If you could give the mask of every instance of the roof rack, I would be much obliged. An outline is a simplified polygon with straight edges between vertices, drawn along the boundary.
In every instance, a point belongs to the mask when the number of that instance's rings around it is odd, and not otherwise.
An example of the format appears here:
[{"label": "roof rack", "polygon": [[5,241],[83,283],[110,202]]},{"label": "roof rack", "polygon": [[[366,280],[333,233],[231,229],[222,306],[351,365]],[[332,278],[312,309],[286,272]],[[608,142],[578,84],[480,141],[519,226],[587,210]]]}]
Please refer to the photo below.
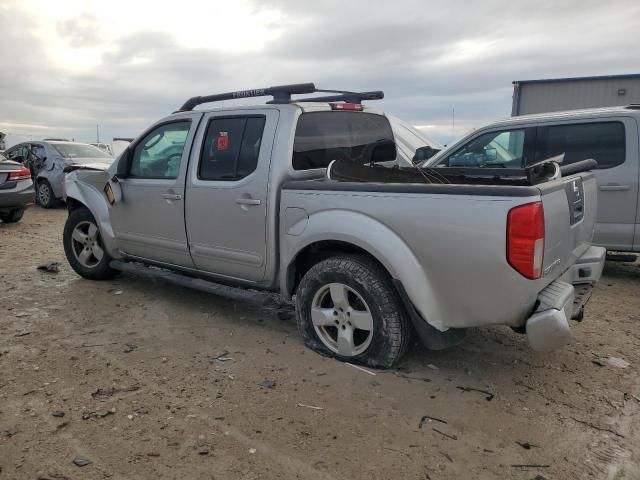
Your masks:
[{"label": "roof rack", "polygon": [[[178,112],[186,111],[190,111],[200,104],[229,100],[267,96],[273,97],[267,104],[285,104],[293,102],[336,102],[340,101],[350,103],[360,103],[365,100],[376,100],[384,98],[384,94],[382,91],[360,92],[354,92],[338,90],[332,90],[316,89],[314,83],[303,83],[301,84],[296,84],[276,86],[265,88],[246,90],[203,96],[192,97],[184,103]],[[301,99],[292,99],[291,96],[301,94],[310,94],[313,93],[331,93],[336,95],[323,96],[321,97],[309,97]]]},{"label": "roof rack", "polygon": [[640,104],[634,103],[632,103],[628,105],[624,108],[629,109],[636,110],[640,109]]}]

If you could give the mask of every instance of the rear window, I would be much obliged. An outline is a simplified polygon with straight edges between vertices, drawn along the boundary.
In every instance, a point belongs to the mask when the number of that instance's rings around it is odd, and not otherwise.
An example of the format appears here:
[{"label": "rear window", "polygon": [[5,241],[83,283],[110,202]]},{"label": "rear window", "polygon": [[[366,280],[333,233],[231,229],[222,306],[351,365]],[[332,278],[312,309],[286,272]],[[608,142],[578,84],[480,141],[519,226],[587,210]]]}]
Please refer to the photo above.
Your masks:
[{"label": "rear window", "polygon": [[[360,163],[395,160],[396,156],[395,146],[393,133],[388,119],[381,115],[360,112],[340,111],[306,112],[299,117],[294,142],[292,163],[295,170],[303,170],[325,168],[334,160],[348,160]],[[378,145],[392,145],[394,149],[390,152],[388,148],[376,149]]]},{"label": "rear window", "polygon": [[564,153],[565,155],[563,164],[568,164],[587,159],[595,159],[598,163],[598,169],[609,168],[622,164],[625,159],[625,134],[624,125],[620,122],[599,122],[595,123],[589,123],[565,125],[559,125],[539,128],[536,144],[536,162]]},{"label": "rear window", "polygon": [[111,159],[112,157],[95,146],[87,144],[61,143],[52,143],[53,148],[63,157],[69,159],[79,158],[88,159]]}]

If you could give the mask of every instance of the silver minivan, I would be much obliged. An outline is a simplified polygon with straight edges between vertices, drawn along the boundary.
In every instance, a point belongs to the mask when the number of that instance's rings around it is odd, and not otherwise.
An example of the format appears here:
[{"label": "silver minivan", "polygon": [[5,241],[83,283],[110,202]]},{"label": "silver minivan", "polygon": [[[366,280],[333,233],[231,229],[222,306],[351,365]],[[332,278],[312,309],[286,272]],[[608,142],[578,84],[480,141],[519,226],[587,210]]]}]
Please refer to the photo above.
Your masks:
[{"label": "silver minivan", "polygon": [[640,104],[619,107],[590,109],[519,116],[493,123],[472,132],[454,144],[429,159],[424,165],[430,167],[444,166],[455,167],[519,168],[553,156],[564,154],[563,164],[568,164],[591,157],[598,162],[599,166],[595,173],[599,188],[597,222],[593,243],[615,251],[640,252],[640,226],[639,191],[640,164],[639,143]]}]

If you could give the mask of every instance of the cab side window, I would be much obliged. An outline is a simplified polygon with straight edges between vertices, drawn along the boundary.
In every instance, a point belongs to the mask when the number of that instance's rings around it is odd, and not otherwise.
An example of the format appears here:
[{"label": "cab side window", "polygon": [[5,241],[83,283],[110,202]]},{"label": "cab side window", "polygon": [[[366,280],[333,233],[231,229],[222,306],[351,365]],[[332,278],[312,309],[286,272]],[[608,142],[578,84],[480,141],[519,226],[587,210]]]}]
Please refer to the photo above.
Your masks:
[{"label": "cab side window", "polygon": [[144,137],[142,141],[135,146],[132,159],[130,173],[131,177],[139,178],[174,179],[178,176],[186,140],[191,125],[191,121],[180,121],[160,125]]},{"label": "cab side window", "polygon": [[256,170],[265,123],[265,116],[233,116],[235,117],[217,118],[212,119],[208,125],[199,163],[198,178],[202,180],[235,181],[239,180],[251,174]]},{"label": "cab side window", "polygon": [[441,162],[440,165],[452,167],[475,167],[498,168],[521,168],[523,164],[523,158],[525,142],[525,129],[514,129],[505,131],[489,132],[473,139]]},{"label": "cab side window", "polygon": [[622,164],[625,159],[626,142],[624,125],[620,122],[595,122],[591,123],[559,125],[544,127],[539,127],[536,142],[536,161],[540,161],[557,155],[564,154],[563,164],[568,164],[587,159],[597,160],[599,169],[610,168]]}]

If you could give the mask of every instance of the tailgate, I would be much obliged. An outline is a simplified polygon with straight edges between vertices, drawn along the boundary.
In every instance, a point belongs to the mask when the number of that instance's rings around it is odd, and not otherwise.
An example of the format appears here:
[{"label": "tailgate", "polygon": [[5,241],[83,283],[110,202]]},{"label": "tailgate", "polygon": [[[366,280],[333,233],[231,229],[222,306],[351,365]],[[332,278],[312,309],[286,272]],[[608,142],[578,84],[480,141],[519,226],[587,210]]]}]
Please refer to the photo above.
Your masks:
[{"label": "tailgate", "polygon": [[544,207],[545,225],[545,247],[543,265],[543,277],[550,281],[559,277],[581,257],[590,247],[596,221],[597,201],[597,189],[595,177],[592,172],[583,172],[540,185],[539,186]]}]

